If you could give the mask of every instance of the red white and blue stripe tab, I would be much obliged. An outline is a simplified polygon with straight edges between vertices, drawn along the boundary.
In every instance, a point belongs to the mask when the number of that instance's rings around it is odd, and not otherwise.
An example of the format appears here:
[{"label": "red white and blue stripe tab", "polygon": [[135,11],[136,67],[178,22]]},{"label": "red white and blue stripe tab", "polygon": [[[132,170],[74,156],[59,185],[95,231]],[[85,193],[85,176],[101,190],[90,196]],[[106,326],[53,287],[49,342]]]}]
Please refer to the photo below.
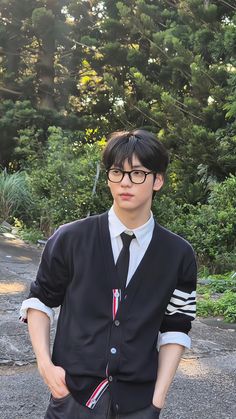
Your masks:
[{"label": "red white and blue stripe tab", "polygon": [[[105,378],[99,385],[98,385],[86,403],[86,407],[93,409],[102,395],[106,390],[108,387],[109,383],[108,378]],[[112,314],[113,320],[115,319],[116,315],[119,305],[119,303],[121,299],[121,290],[119,289],[113,289],[112,292],[113,297],[112,304]],[[106,376],[108,377],[108,366],[107,364],[106,371]]]},{"label": "red white and blue stripe tab", "polygon": [[119,289],[114,289],[112,290],[113,294],[113,298],[112,309],[113,320],[115,319],[119,304],[119,303],[121,299],[121,290]]},{"label": "red white and blue stripe tab", "polygon": [[93,409],[96,405],[98,401],[102,395],[108,387],[108,379],[105,379],[100,383],[94,391],[89,399],[86,404],[87,407],[91,409]]}]

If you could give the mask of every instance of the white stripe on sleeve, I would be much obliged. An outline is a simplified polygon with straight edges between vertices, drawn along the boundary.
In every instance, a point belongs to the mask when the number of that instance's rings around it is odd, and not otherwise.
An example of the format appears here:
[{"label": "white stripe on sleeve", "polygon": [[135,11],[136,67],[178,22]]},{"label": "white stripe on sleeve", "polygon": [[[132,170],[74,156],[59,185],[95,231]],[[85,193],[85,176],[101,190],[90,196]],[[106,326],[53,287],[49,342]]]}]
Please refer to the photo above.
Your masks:
[{"label": "white stripe on sleeve", "polygon": [[188,293],[175,289],[168,305],[165,314],[170,315],[172,315],[178,313],[187,315],[195,318],[196,316],[196,291],[192,291],[191,293]]}]

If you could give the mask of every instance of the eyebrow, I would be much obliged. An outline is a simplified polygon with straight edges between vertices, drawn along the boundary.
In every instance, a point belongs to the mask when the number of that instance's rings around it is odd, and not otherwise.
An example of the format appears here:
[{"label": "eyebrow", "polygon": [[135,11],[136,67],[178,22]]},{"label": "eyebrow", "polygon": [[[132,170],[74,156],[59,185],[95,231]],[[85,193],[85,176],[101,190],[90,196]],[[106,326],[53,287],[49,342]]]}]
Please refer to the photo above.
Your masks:
[{"label": "eyebrow", "polygon": [[[143,167],[145,166],[139,165],[134,165],[136,166],[131,166],[131,171],[141,169],[139,170],[145,171],[147,170]],[[110,167],[115,169],[116,169],[116,168],[120,170],[124,170],[122,168],[118,166],[113,166],[115,167]]]},{"label": "eyebrow", "polygon": [[[146,170],[142,164],[136,164],[138,165],[134,165],[130,166],[133,168],[130,170],[141,169],[139,170],[144,170],[144,171]],[[113,165],[114,167],[112,168],[117,168],[121,169],[122,168],[114,163]]]}]

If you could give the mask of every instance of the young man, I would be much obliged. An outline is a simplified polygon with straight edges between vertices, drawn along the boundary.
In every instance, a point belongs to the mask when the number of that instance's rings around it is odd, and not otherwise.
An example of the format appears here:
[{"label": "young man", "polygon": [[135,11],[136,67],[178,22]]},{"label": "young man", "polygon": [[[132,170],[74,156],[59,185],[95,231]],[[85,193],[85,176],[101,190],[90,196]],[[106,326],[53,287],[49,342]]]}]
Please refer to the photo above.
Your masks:
[{"label": "young man", "polygon": [[[48,386],[52,395],[45,419],[74,419],[95,418],[151,419],[158,418],[185,347],[190,347],[189,331],[195,315],[196,264],[193,251],[188,242],[157,224],[151,212],[153,194],[161,189],[168,163],[168,153],[154,135],[143,130],[135,130],[131,132],[118,132],[111,135],[103,154],[103,162],[107,173],[108,183],[113,199],[113,207],[104,214],[83,219],[60,227],[48,241],[43,253],[36,280],[31,286],[30,296],[22,304],[22,319],[28,318],[28,326],[40,373]],[[51,359],[49,342],[50,320],[53,316],[52,307],[61,306],[56,335]]]}]

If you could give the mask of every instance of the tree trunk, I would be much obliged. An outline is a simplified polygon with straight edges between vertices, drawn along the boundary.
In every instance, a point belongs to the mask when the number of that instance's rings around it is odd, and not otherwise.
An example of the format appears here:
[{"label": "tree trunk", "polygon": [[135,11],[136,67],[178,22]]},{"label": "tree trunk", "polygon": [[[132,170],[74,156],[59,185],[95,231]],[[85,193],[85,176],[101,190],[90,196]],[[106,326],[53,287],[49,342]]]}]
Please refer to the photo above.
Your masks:
[{"label": "tree trunk", "polygon": [[51,109],[55,109],[54,96],[54,74],[55,76],[54,67],[55,40],[53,39],[46,41],[45,39],[39,53],[38,60],[38,68],[39,86],[38,90],[39,96],[39,108],[42,109],[46,108]]},{"label": "tree trunk", "polygon": [[12,99],[14,100],[18,98],[21,93],[17,87],[17,80],[19,71],[20,57],[20,43],[18,38],[13,34],[9,33],[9,37],[6,44],[5,49],[2,49],[2,55],[6,57],[6,68],[7,78],[4,83],[4,85],[0,92],[2,97],[5,99]]}]

